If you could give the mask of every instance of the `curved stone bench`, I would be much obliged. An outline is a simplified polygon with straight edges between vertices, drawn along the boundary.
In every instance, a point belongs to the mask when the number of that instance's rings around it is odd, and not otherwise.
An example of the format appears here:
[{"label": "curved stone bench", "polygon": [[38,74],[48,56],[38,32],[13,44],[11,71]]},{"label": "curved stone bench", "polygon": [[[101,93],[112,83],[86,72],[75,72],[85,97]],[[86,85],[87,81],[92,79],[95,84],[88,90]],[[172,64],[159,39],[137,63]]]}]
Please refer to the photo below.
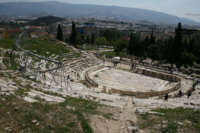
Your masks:
[{"label": "curved stone bench", "polygon": [[89,75],[90,75],[90,73],[98,70],[103,68],[104,67],[102,64],[101,66],[97,66],[93,67],[87,71],[86,71],[85,75],[85,79],[89,85],[91,85],[93,87],[98,87],[99,86],[98,83],[97,83],[92,79],[91,79]]},{"label": "curved stone bench", "polygon": [[174,75],[169,74],[160,72],[158,72],[150,70],[138,68],[137,67],[134,71],[134,73],[142,74],[148,76],[161,79],[164,80],[170,81],[173,82],[177,82],[181,81],[181,79]]}]

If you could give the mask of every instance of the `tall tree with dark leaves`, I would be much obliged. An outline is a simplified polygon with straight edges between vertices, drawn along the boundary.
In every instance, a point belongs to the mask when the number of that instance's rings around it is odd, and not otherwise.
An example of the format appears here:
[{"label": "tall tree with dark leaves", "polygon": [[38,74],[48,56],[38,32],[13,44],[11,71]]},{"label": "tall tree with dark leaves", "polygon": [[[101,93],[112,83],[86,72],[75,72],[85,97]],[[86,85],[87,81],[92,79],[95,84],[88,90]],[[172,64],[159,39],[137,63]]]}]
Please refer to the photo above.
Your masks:
[{"label": "tall tree with dark leaves", "polygon": [[150,38],[150,44],[154,44],[156,41],[155,37],[154,36],[154,29],[152,27],[152,32]]},{"label": "tall tree with dark leaves", "polygon": [[173,55],[176,60],[176,63],[175,63],[179,68],[181,64],[181,55],[183,51],[182,43],[183,45],[182,40],[183,40],[182,33],[182,24],[180,23],[178,23],[178,26],[175,31],[176,35],[175,33],[175,42],[173,48]]},{"label": "tall tree with dark leaves", "polygon": [[70,39],[71,42],[75,47],[77,42],[77,37],[76,26],[75,22],[72,22],[72,29]]},{"label": "tall tree with dark leaves", "polygon": [[91,43],[94,44],[96,39],[95,36],[95,34],[93,32],[91,38]]},{"label": "tall tree with dark leaves", "polygon": [[134,51],[134,49],[133,49],[135,44],[134,43],[134,36],[132,32],[130,35],[130,38],[128,46],[128,51],[130,55],[133,55]]},{"label": "tall tree with dark leaves", "polygon": [[59,23],[57,30],[57,38],[58,40],[63,41],[63,32],[60,24]]}]

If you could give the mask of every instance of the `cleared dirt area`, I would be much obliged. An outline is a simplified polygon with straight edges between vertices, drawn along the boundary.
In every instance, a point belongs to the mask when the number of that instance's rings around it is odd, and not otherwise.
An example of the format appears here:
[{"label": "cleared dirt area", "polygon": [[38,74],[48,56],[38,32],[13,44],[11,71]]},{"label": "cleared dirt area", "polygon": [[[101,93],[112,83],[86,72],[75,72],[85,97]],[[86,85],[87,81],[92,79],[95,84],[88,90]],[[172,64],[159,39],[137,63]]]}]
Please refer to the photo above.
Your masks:
[{"label": "cleared dirt area", "polygon": [[171,84],[169,83],[171,82],[159,79],[146,76],[138,74],[116,69],[110,68],[105,68],[98,71],[91,73],[91,75],[90,76],[100,85],[112,88],[116,88],[122,90],[127,90],[145,92],[156,91],[160,91],[167,90]]}]

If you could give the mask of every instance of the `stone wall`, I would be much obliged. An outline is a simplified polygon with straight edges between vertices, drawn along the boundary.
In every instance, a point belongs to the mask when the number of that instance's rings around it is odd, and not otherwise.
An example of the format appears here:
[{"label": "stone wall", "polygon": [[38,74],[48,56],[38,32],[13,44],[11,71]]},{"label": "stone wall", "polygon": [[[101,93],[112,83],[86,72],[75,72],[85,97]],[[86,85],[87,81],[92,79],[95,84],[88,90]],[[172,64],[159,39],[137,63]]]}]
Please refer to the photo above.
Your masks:
[{"label": "stone wall", "polygon": [[[118,63],[116,67],[117,69],[128,70],[128,72],[131,68],[131,65],[128,63],[124,63],[120,62],[122,63]],[[106,60],[104,63],[104,65],[110,67],[114,67],[114,65],[111,60]]]},{"label": "stone wall", "polygon": [[[162,72],[158,72],[151,70],[144,69],[138,68],[134,68],[136,69],[132,71],[132,72],[145,75],[148,76],[161,79],[164,80],[170,81],[173,82],[179,82],[181,79],[174,75]],[[131,64],[127,63],[121,63],[123,62],[119,63],[118,63],[116,67],[118,69],[126,70],[130,71],[131,67]],[[105,66],[112,66],[112,67],[114,66],[112,62],[107,61],[105,64],[107,65]]]},{"label": "stone wall", "polygon": [[181,87],[181,83],[179,81],[176,85],[169,89],[163,91],[159,91],[145,92],[139,92],[127,91],[115,89],[111,88],[113,89],[110,89],[108,93],[113,93],[123,95],[130,96],[134,96],[138,98],[147,98],[157,96],[162,96],[169,93],[176,91]]},{"label": "stone wall", "polygon": [[128,70],[128,72],[131,68],[131,65],[130,64],[118,63],[116,67],[117,69]]},{"label": "stone wall", "polygon": [[133,71],[136,73],[141,74],[152,77],[157,78],[164,80],[170,81],[173,82],[177,82],[181,81],[181,79],[174,75],[169,74],[160,72],[152,71],[145,69],[137,68]]}]

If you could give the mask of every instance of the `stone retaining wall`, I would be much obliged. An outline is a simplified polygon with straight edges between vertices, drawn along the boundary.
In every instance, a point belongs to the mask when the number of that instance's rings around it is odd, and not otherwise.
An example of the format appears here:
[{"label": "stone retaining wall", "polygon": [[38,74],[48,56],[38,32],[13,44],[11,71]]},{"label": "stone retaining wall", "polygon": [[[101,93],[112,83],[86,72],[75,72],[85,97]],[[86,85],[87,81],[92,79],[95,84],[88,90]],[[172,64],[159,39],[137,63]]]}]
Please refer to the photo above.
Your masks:
[{"label": "stone retaining wall", "polygon": [[[163,80],[167,80],[173,82],[179,82],[181,79],[174,75],[162,72],[158,72],[151,70],[144,69],[138,68],[134,68],[136,69],[132,71],[135,73],[142,74],[148,76],[161,79]],[[123,64],[125,63],[118,63],[116,67],[117,69],[128,70],[128,72],[131,68],[131,65],[128,63]],[[108,61],[107,63],[106,61],[107,66],[113,66],[113,63]]]},{"label": "stone retaining wall", "polygon": [[133,71],[136,73],[141,74],[152,77],[157,78],[164,80],[170,81],[173,82],[177,82],[181,81],[181,79],[174,75],[169,74],[160,72],[151,71],[146,69],[137,68]]},{"label": "stone retaining wall", "polygon": [[169,89],[168,90],[160,91],[144,92],[139,92],[127,91],[115,89],[111,88],[113,89],[110,89],[108,93],[113,93],[123,95],[130,96],[134,96],[138,98],[147,98],[157,96],[162,96],[169,93],[176,91],[181,87],[181,83],[179,81],[176,85]]}]

